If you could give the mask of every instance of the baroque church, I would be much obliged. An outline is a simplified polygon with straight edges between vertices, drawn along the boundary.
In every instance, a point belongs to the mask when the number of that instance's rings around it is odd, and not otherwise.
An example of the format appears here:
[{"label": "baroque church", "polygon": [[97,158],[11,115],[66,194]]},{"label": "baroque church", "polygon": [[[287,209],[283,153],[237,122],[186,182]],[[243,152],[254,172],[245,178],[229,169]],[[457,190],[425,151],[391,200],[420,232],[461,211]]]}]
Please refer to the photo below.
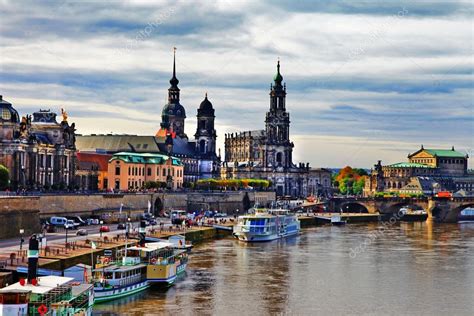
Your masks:
[{"label": "baroque church", "polygon": [[321,195],[330,191],[331,173],[328,169],[311,169],[308,163],[301,163],[297,165],[293,163],[293,152],[294,144],[290,139],[290,116],[286,108],[286,84],[283,84],[283,77],[280,71],[280,61],[277,65],[277,71],[270,89],[270,107],[265,117],[265,129],[261,130],[237,132],[225,135],[225,159],[221,172],[221,177],[229,179],[250,178],[257,178],[270,180],[278,196],[288,195],[296,196]]},{"label": "baroque church", "polygon": [[186,108],[181,104],[179,82],[176,71],[176,49],[173,58],[173,71],[168,92],[168,100],[162,109],[160,127],[155,135],[103,134],[82,135],[77,137],[77,148],[82,153],[87,153],[89,158],[92,153],[111,155],[121,152],[148,153],[159,153],[171,155],[180,159],[184,165],[184,183],[191,183],[203,178],[219,177],[221,163],[220,158],[216,153],[216,142],[217,134],[214,126],[215,116],[215,111],[206,93],[204,100],[200,104],[197,111],[197,126],[194,139],[190,139],[185,132]]}]

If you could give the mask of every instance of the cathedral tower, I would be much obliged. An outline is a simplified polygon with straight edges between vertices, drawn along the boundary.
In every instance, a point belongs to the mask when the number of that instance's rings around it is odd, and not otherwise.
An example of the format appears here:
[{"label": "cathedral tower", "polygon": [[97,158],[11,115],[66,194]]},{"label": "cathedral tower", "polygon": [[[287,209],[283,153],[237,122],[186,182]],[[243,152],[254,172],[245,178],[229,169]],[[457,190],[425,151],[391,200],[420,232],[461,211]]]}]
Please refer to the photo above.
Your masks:
[{"label": "cathedral tower", "polygon": [[215,113],[211,102],[209,101],[206,92],[205,99],[201,103],[198,110],[197,119],[197,129],[195,134],[196,144],[196,152],[203,156],[212,157],[216,157],[216,131],[214,127]]},{"label": "cathedral tower", "polygon": [[186,115],[184,107],[180,103],[180,90],[178,86],[179,81],[176,76],[176,64],[175,60],[176,54],[176,48],[174,48],[173,71],[173,75],[170,81],[171,86],[168,90],[168,103],[164,107],[162,111],[162,117],[161,128],[168,130],[177,136],[183,138],[188,138],[184,131],[185,125],[185,121]]},{"label": "cathedral tower", "polygon": [[274,78],[274,82],[271,86],[270,97],[270,109],[266,114],[265,125],[266,123],[266,143],[267,147],[266,152],[266,163],[267,167],[280,167],[287,168],[292,167],[292,154],[293,144],[289,139],[289,127],[290,123],[289,114],[286,110],[286,84],[282,85],[283,78],[280,72],[280,62],[278,59],[277,68],[277,72]]}]

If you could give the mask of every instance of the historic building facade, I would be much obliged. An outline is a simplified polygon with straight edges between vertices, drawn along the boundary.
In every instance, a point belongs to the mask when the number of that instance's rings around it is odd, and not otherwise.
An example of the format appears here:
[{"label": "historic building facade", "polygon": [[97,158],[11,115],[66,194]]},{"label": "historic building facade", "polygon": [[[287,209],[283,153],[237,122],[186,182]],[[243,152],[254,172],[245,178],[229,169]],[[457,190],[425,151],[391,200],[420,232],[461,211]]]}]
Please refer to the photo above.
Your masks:
[{"label": "historic building facade", "polygon": [[184,172],[183,164],[179,158],[161,154],[142,154],[138,153],[122,152],[113,155],[108,164],[108,168],[109,188],[115,190],[122,190],[139,189],[145,186],[146,182],[157,182],[165,184],[170,189],[178,189],[183,186]]},{"label": "historic building facade", "polygon": [[23,116],[20,121],[20,116],[10,103],[6,101],[0,95],[0,163],[8,168],[10,173],[10,182],[12,189],[36,189],[50,188],[63,189],[73,186],[75,181],[76,158],[75,133],[75,123],[69,125],[67,113],[62,110],[62,120],[59,124],[56,119],[56,113],[46,110],[41,110],[30,115]]},{"label": "historic building facade", "polygon": [[404,194],[419,194],[430,195],[435,194],[440,191],[448,191],[455,192],[461,190],[471,193],[474,189],[474,175],[468,172],[468,155],[455,150],[453,146],[451,149],[425,149],[422,145],[419,150],[413,153],[408,155],[408,162],[404,162],[383,166],[380,161],[375,165],[365,183],[364,196],[371,196],[379,192],[396,192]]},{"label": "historic building facade", "polygon": [[[276,75],[270,91],[270,107],[265,117],[265,129],[227,134],[225,136],[225,161],[221,173],[222,178],[260,178],[270,180],[278,195],[305,196],[319,193],[325,184],[325,191],[330,191],[330,171],[324,169],[314,170],[310,168],[309,163],[294,165],[293,160],[293,151],[294,145],[289,136],[290,132],[290,116],[286,108],[286,84],[283,84],[283,78],[280,71],[280,64],[278,60]],[[321,183],[322,178],[326,179]]]},{"label": "historic building facade", "polygon": [[194,139],[190,140],[185,132],[186,111],[180,100],[179,81],[176,74],[176,54],[174,54],[173,63],[173,71],[168,92],[168,100],[161,112],[161,120],[160,127],[155,136],[133,135],[115,135],[111,134],[103,135],[91,134],[77,137],[77,147],[80,152],[104,154],[114,154],[120,152],[129,152],[159,154],[166,154],[178,158],[184,166],[184,183],[193,183],[202,178],[219,177],[220,173],[220,157],[216,153],[216,144],[217,134],[214,127],[215,111],[206,94],[197,111],[197,126]]}]

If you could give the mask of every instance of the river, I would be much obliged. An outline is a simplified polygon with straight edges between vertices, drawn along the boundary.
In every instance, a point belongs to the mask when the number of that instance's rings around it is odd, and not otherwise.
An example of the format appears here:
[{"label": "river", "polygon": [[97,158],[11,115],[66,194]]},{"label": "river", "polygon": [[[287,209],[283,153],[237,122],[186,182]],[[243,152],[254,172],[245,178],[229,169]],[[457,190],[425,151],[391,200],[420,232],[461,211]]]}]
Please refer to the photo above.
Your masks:
[{"label": "river", "polygon": [[438,224],[428,221],[424,223],[366,224],[353,224],[342,227],[323,226],[304,229],[298,237],[266,243],[248,244],[229,238],[210,241],[199,245],[193,249],[187,273],[173,286],[167,289],[151,289],[136,295],[94,307],[94,315],[428,315],[474,315],[474,224]]}]

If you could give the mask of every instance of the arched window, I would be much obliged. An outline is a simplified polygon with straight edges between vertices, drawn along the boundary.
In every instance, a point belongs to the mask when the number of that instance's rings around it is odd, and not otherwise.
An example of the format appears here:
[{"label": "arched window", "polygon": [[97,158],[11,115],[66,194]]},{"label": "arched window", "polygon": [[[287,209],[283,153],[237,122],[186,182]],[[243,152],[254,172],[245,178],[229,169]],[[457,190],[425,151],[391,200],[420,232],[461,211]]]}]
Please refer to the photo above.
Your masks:
[{"label": "arched window", "polygon": [[282,163],[282,153],[280,152],[278,152],[276,156],[276,162],[278,163]]},{"label": "arched window", "polygon": [[199,144],[200,144],[200,151],[201,153],[205,153],[206,151],[206,142],[205,140],[201,140]]}]

